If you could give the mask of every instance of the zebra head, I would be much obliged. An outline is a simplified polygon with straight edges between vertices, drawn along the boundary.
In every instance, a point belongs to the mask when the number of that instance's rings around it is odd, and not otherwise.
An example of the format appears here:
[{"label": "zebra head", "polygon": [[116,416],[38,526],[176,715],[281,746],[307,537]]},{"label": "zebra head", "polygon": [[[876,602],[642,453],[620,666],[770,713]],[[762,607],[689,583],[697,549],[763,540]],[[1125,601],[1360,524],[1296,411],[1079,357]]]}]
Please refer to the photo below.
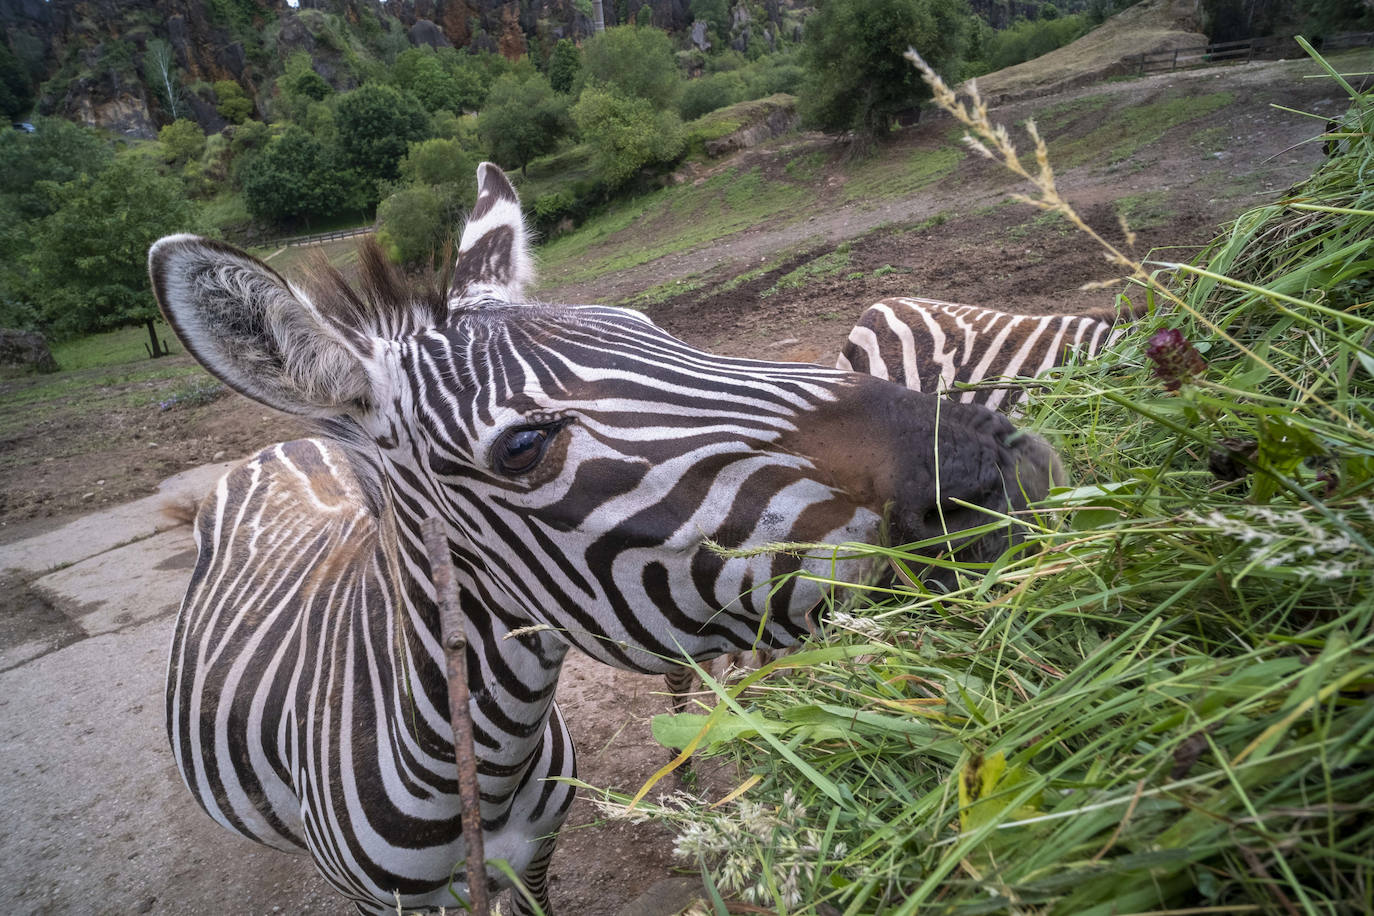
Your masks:
[{"label": "zebra head", "polygon": [[[498,168],[479,167],[479,199],[462,239],[451,282],[443,289],[416,291],[372,248],[364,248],[357,286],[330,272],[299,288],[259,261],[222,243],[180,235],[161,240],[150,253],[151,276],[164,313],[190,352],[223,382],[262,404],[320,420],[326,435],[343,442],[376,491],[376,511],[393,519],[402,569],[423,570],[417,530],[423,516],[443,518],[466,600],[512,627],[542,623],[602,661],[639,670],[666,671],[684,651],[700,659],[752,646],[794,643],[827,593],[807,577],[783,577],[798,569],[860,578],[866,571],[834,551],[758,553],[740,549],[780,543],[912,542],[986,523],[977,506],[1001,513],[1042,497],[1060,470],[1047,444],[982,407],[945,401],[867,376],[814,366],[715,356],[677,340],[631,309],[530,303],[524,297],[531,257],[515,191]],[[969,559],[995,556],[1008,542],[1005,533],[961,548]]]}]

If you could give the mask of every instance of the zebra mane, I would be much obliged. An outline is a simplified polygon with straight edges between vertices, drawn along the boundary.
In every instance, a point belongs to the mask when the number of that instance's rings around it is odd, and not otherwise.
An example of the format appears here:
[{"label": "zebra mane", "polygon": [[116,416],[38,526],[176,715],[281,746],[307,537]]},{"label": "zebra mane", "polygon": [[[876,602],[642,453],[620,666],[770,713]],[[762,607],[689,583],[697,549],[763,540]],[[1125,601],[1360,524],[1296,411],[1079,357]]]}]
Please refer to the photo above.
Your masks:
[{"label": "zebra mane", "polygon": [[483,162],[477,169],[478,197],[464,227],[455,255],[452,241],[446,243],[439,257],[440,268],[411,277],[390,262],[374,238],[369,237],[359,244],[359,276],[356,286],[320,255],[312,262],[307,286],[311,303],[322,317],[350,334],[394,339],[450,324],[449,313],[479,307],[524,303],[526,287],[533,281],[533,263],[529,251],[529,233],[522,216],[518,195],[503,172],[494,164]]},{"label": "zebra mane", "polygon": [[368,236],[357,246],[359,265],[356,280],[351,282],[340,270],[327,262],[323,255],[317,255],[308,263],[304,287],[309,300],[323,318],[349,334],[388,339],[396,339],[441,326],[446,323],[454,271],[450,244],[444,247],[439,263],[443,266],[410,276],[391,263],[375,238]]}]

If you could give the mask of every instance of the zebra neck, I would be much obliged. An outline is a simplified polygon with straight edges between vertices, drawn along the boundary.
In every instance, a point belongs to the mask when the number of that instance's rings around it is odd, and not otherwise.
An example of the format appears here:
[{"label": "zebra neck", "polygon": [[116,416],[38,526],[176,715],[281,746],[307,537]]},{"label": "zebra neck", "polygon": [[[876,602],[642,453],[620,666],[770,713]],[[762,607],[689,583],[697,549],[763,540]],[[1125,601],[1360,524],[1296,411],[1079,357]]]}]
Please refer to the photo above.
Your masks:
[{"label": "zebra neck", "polygon": [[[467,643],[466,659],[484,829],[498,830],[509,821],[532,771],[552,752],[546,745],[551,717],[555,714],[554,695],[568,646],[557,634],[547,630],[510,635],[530,626],[531,621],[499,593],[486,588],[485,576],[474,575],[469,556],[449,538],[459,586],[458,597]],[[397,524],[389,541],[397,545],[391,561],[392,581],[400,585],[410,612],[404,640],[415,662],[408,674],[410,696],[427,699],[416,704],[424,710],[422,730],[429,730],[444,746],[443,757],[453,760],[447,700],[448,686],[435,592],[422,546],[418,517],[401,509],[393,494],[387,493],[390,511],[385,514]]]}]

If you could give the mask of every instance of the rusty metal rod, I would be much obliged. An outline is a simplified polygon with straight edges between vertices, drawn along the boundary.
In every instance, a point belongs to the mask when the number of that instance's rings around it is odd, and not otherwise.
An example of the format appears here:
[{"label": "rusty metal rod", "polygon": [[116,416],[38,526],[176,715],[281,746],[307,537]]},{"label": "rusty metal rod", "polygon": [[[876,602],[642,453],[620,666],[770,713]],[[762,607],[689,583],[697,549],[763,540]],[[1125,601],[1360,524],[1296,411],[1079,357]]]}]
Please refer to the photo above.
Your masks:
[{"label": "rusty metal rod", "polygon": [[467,677],[466,651],[467,645],[463,613],[459,605],[453,567],[443,523],[431,516],[421,523],[421,531],[430,567],[440,619],[440,637],[446,660],[450,722],[453,730],[458,776],[462,832],[466,855],[465,860],[470,900],[473,916],[489,916],[489,900],[485,868],[485,856],[472,720],[469,708],[470,694]]}]

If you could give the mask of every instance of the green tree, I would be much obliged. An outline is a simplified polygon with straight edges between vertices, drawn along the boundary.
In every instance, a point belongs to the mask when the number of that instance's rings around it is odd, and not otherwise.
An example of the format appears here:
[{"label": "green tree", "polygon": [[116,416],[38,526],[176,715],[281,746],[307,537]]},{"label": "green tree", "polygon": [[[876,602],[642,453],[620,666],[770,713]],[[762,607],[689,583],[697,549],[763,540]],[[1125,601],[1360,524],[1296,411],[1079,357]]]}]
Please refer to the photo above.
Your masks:
[{"label": "green tree", "polygon": [[519,167],[523,173],[530,160],[555,148],[558,142],[568,131],[567,100],[553,91],[547,78],[536,72],[522,77],[512,73],[499,79],[492,87],[478,121],[478,134],[493,160],[506,167]]},{"label": "green tree", "polygon": [[34,95],[33,86],[28,73],[22,62],[12,53],[6,43],[0,41],[0,112],[6,121],[14,120],[28,114],[34,103]]},{"label": "green tree", "polygon": [[274,118],[283,116],[299,122],[312,104],[321,102],[333,95],[333,89],[314,69],[310,55],[304,51],[298,51],[289,55],[282,74],[276,82],[277,93],[273,107]]},{"label": "green tree", "polygon": [[593,166],[601,180],[611,188],[621,186],[646,165],[674,161],[684,148],[684,134],[681,122],[675,112],[657,109],[647,99],[623,97],[601,89],[592,88],[584,91],[571,113],[582,137],[593,149]]},{"label": "green tree", "polygon": [[344,194],[337,172],[324,145],[303,129],[291,126],[248,160],[238,172],[250,213],[256,218],[276,223],[289,223],[337,212]]},{"label": "green tree", "polygon": [[254,109],[253,103],[238,83],[232,80],[222,80],[214,82],[213,87],[217,104],[216,111],[230,123],[239,124],[250,118]]},{"label": "green tree", "polygon": [[453,238],[464,214],[474,202],[476,187],[470,175],[463,185],[451,183],[405,188],[394,193],[380,204],[377,211],[378,241],[393,261],[409,264],[421,263],[435,256],[447,240]]},{"label": "green tree", "polygon": [[553,90],[561,94],[566,94],[572,91],[581,67],[581,52],[570,39],[560,39],[555,45],[548,66],[548,77]]},{"label": "green tree", "polygon": [[168,163],[176,164],[185,163],[199,158],[205,149],[206,141],[205,133],[196,122],[185,119],[178,119],[160,130],[158,135],[163,157]]},{"label": "green tree", "polygon": [[801,92],[800,105],[804,119],[811,125],[830,130],[855,130],[867,141],[886,135],[894,114],[916,105],[930,93],[903,54],[914,46],[935,69],[950,76],[957,67],[970,17],[962,0],[825,0],[805,22],[803,60],[808,75]]},{"label": "green tree", "polygon": [[640,6],[635,18],[635,27],[652,27],[652,10],[648,3]]},{"label": "green tree", "polygon": [[148,285],[145,266],[148,247],[161,235],[195,229],[195,212],[178,179],[161,177],[152,164],[137,156],[123,156],[96,177],[83,176],[56,189],[59,207],[35,225],[36,243],[30,262],[36,286],[42,289],[45,315],[49,326],[60,333],[84,333],[142,324],[148,329],[152,355],[163,355],[154,324],[159,312]]},{"label": "green tree", "polygon": [[27,134],[7,129],[0,131],[0,201],[5,201],[17,220],[25,221],[39,218],[51,212],[55,204],[48,191],[51,185],[66,183],[84,175],[95,176],[109,166],[114,156],[110,144],[92,130],[58,118],[37,118],[35,134]]},{"label": "green tree", "polygon": [[475,174],[479,161],[478,157],[463,146],[459,140],[436,138],[411,144],[408,154],[400,163],[399,170],[402,178],[407,184],[421,186],[433,186],[447,184],[475,185]]},{"label": "green tree", "polygon": [[743,77],[736,71],[717,73],[686,81],[679,100],[679,112],[684,120],[690,121],[710,112],[742,100],[746,97],[746,86]]},{"label": "green tree", "polygon": [[587,40],[582,51],[582,69],[577,81],[578,94],[585,87],[603,87],[611,89],[623,96],[644,98],[660,109],[674,108],[681,81],[672,44],[667,34],[660,29],[623,26],[609,29]]},{"label": "green tree", "polygon": [[429,112],[445,110],[461,113],[463,101],[470,91],[466,86],[461,86],[453,73],[447,70],[429,46],[405,51],[398,56],[392,75],[399,89],[414,95]]},{"label": "green tree", "polygon": [[340,96],[335,116],[338,133],[338,145],[342,163],[364,175],[377,180],[393,180],[398,176],[397,168],[411,141],[425,139],[428,133],[428,117],[422,106],[409,94],[400,92],[389,86],[370,84]]}]

